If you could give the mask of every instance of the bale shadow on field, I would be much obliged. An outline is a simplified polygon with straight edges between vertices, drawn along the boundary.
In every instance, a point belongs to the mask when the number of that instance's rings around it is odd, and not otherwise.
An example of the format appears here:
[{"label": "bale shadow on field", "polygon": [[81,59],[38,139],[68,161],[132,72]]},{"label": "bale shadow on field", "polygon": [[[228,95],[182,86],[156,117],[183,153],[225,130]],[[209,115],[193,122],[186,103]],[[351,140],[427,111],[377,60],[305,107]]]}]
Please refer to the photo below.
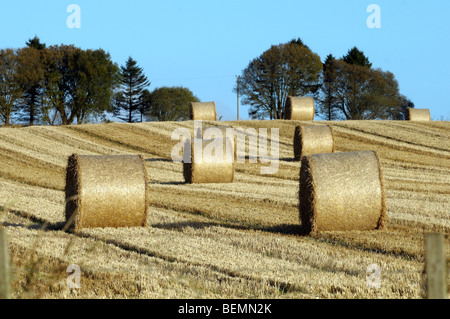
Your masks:
[{"label": "bale shadow on field", "polygon": [[164,185],[183,185],[187,183],[185,182],[179,182],[172,181],[168,182],[153,182],[149,184]]},{"label": "bale shadow on field", "polygon": [[46,230],[53,231],[61,231],[72,232],[71,229],[68,229],[68,226],[66,221],[60,221],[62,222],[57,222],[53,224],[49,224]]},{"label": "bale shadow on field", "polygon": [[[41,231],[46,232],[59,231],[64,232],[70,234],[77,234],[77,232],[65,221],[60,221],[62,222],[50,223],[34,223],[32,224],[14,223],[5,222],[1,223],[0,221],[0,227],[25,228],[24,229]],[[92,227],[95,228],[103,228],[101,227]],[[159,227],[162,228],[164,227]]]},{"label": "bale shadow on field", "polygon": [[15,223],[3,222],[4,223],[0,223],[0,226],[6,227],[19,228],[24,228],[30,230],[40,230],[45,231],[62,230],[58,228],[60,227],[55,227],[55,225],[49,224],[32,223],[32,224]]},{"label": "bale shadow on field", "polygon": [[19,228],[35,229],[39,229],[43,226],[35,224],[31,225],[27,225],[19,223],[15,223],[3,222],[4,223],[0,223],[0,227],[6,227]]},{"label": "bale shadow on field", "polygon": [[180,230],[188,227],[196,229],[202,229],[210,227],[218,226],[222,226],[222,227],[227,226],[229,225],[225,225],[215,222],[204,222],[190,221],[186,221],[184,222],[164,223],[160,223],[151,225],[152,227],[161,229],[172,230]]},{"label": "bale shadow on field", "polygon": [[292,235],[304,236],[308,234],[308,232],[305,227],[301,225],[293,224],[282,224],[280,225],[270,226],[266,227],[262,227],[261,230],[264,231],[273,233],[277,234]]},{"label": "bale shadow on field", "polygon": [[300,162],[294,159],[296,158],[292,157],[286,157],[284,158],[279,158],[279,161],[290,162]]},{"label": "bale shadow on field", "polygon": [[[9,213],[23,219],[27,219],[28,223],[0,221],[0,226],[18,228],[25,228],[30,230],[55,231],[63,230],[67,222],[64,221],[53,223],[48,222],[35,217],[24,211],[16,210],[9,210]],[[0,206],[0,211],[4,207]]]},{"label": "bale shadow on field", "polygon": [[[246,155],[242,157],[239,157],[240,160],[244,159],[244,163],[250,163],[250,159],[251,160],[257,163],[261,163],[260,159],[262,158],[257,156],[252,156]],[[283,157],[285,158],[278,158],[278,161],[287,162],[300,162],[294,159],[296,158],[287,157]],[[276,160],[276,158],[268,157],[263,157],[263,159],[270,160]],[[237,163],[240,163],[238,160]]]},{"label": "bale shadow on field", "polygon": [[239,230],[257,230],[276,234],[293,235],[304,236],[309,234],[306,229],[300,225],[290,224],[284,224],[272,226],[254,226],[234,224],[229,224],[217,222],[208,222],[188,221],[183,222],[165,223],[159,223],[150,226],[157,228],[169,230],[181,230],[188,227],[196,229],[202,229],[210,227],[221,227]]},{"label": "bale shadow on field", "polygon": [[164,158],[149,158],[144,160],[147,162],[174,162],[170,159]]},{"label": "bale shadow on field", "polygon": [[252,160],[257,162],[259,158],[260,157],[256,156],[245,155],[243,156],[238,156],[238,159],[241,160],[249,161]]}]

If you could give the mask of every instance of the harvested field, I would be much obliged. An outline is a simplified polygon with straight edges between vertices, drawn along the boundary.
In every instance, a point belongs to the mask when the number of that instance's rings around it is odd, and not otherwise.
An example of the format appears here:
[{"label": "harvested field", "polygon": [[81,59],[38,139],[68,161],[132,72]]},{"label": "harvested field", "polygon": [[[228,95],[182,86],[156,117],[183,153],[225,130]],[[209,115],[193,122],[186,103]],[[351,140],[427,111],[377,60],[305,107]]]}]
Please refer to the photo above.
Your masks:
[{"label": "harvested field", "polygon": [[[54,127],[0,128],[0,216],[7,228],[12,262],[12,295],[16,298],[424,298],[424,233],[435,231],[444,232],[448,269],[450,253],[450,122],[367,121],[315,122],[311,125],[330,125],[334,131],[336,152],[375,150],[379,156],[385,180],[386,203],[388,219],[384,230],[364,231],[329,231],[306,236],[301,234],[298,207],[298,183],[300,163],[293,160],[293,139],[295,127],[304,122],[294,121],[255,121],[219,122],[237,129],[262,128],[279,128],[279,171],[273,175],[261,175],[260,168],[268,164],[259,163],[236,163],[233,184],[184,184],[183,164],[171,162],[171,149],[178,141],[170,139],[174,128],[193,128],[193,121],[160,123],[87,125]],[[64,187],[67,158],[74,153],[89,155],[120,155],[143,154],[150,185],[150,204],[146,227],[124,228],[84,229],[76,233],[63,231],[65,219]],[[66,284],[68,264],[78,264],[81,268],[81,289],[69,289]],[[369,289],[366,284],[367,266],[377,264],[381,269],[381,289]]]}]

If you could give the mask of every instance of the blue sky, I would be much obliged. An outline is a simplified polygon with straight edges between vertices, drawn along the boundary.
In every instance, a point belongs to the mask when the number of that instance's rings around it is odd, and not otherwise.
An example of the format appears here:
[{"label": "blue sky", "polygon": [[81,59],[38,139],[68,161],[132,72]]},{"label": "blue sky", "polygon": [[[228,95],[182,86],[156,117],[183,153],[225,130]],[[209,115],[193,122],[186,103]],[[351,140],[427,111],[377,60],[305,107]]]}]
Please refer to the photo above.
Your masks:
[{"label": "blue sky", "polygon": [[[330,53],[339,58],[355,45],[368,56],[374,67],[393,72],[400,85],[400,91],[414,102],[417,108],[430,108],[432,118],[450,120],[450,104],[448,96],[450,88],[450,1],[446,0],[320,0],[314,1],[292,0],[229,0],[225,1],[175,0],[158,1],[148,0],[90,0],[38,0],[2,0],[0,7],[0,48],[22,48],[26,41],[36,35],[47,45],[60,44],[73,44],[82,48],[103,49],[111,54],[113,60],[120,65],[124,64],[128,56],[132,56],[144,70],[151,83],[150,90],[163,86],[186,86],[203,101],[215,101],[218,113],[225,120],[236,120],[236,95],[232,91],[236,78],[251,60],[275,44],[280,44],[299,37],[323,59]],[[366,22],[370,14],[366,8],[371,4],[377,4],[381,10],[381,28],[369,29]],[[66,10],[70,4],[77,4],[80,8],[81,28],[69,28],[65,22],[70,15]],[[241,119],[248,119],[248,107],[241,105],[240,114]]]}]

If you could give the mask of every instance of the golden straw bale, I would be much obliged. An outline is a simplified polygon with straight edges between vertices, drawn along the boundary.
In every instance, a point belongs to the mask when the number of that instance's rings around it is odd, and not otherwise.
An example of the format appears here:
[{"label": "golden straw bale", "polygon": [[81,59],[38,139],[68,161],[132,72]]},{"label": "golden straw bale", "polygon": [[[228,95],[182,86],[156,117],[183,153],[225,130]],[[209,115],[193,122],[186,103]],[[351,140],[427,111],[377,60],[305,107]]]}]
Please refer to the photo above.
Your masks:
[{"label": "golden straw bale", "polygon": [[412,121],[431,121],[430,109],[424,109],[408,108],[407,115],[407,120]]},{"label": "golden straw bale", "polygon": [[293,145],[294,147],[294,154],[295,160],[300,161],[301,157],[309,155],[324,153],[333,153],[335,149],[334,144],[334,134],[331,126],[327,125],[316,126],[306,125],[298,125],[295,129]]},{"label": "golden straw bale", "polygon": [[285,119],[288,120],[310,121],[314,120],[315,111],[314,100],[312,97],[295,97],[289,96],[286,101],[285,108]]},{"label": "golden straw bale", "polygon": [[383,176],[377,154],[373,151],[361,151],[359,152],[350,152],[310,155],[302,158],[300,173],[299,202],[299,213],[302,226],[306,232],[335,231],[366,230],[383,229],[386,219],[386,212]]},{"label": "golden straw bale", "polygon": [[[186,183],[231,183],[234,179],[234,173],[235,167],[233,153],[236,150],[232,139],[224,138],[215,138],[213,139],[198,139],[199,143],[197,145],[195,140],[191,142],[186,141],[185,152],[190,147],[191,152],[190,161],[184,162],[183,160],[183,173]],[[220,144],[222,148],[222,154],[217,153]]]},{"label": "golden straw bale", "polygon": [[190,105],[190,119],[193,120],[216,121],[217,117],[215,102],[191,102]]},{"label": "golden straw bale", "polygon": [[199,139],[204,139],[223,138],[228,138],[233,145],[234,153],[234,159],[237,160],[237,138],[234,127],[230,125],[217,125],[206,123],[202,123],[202,127],[197,129],[195,136]]},{"label": "golden straw bale", "polygon": [[149,204],[148,179],[144,161],[141,155],[105,156],[90,156],[73,154],[68,160],[66,175],[66,186],[65,190],[66,202],[66,223],[76,230],[95,227],[122,227],[145,226]]}]

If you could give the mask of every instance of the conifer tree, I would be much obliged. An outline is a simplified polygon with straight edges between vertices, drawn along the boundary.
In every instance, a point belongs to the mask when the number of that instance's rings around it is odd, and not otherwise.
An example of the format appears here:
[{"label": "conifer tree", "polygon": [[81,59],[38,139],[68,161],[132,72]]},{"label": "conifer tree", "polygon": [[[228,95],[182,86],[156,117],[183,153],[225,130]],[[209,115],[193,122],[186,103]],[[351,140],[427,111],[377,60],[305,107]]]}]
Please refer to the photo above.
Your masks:
[{"label": "conifer tree", "polygon": [[[141,107],[141,103],[143,103],[143,99],[144,89],[150,85],[150,83],[144,73],[143,68],[139,67],[136,61],[130,57],[129,57],[124,66],[121,66],[121,81],[120,90],[116,95],[114,109],[114,115],[118,118],[129,123],[135,122],[135,114],[140,112]],[[122,111],[126,113],[124,117]]]}]

